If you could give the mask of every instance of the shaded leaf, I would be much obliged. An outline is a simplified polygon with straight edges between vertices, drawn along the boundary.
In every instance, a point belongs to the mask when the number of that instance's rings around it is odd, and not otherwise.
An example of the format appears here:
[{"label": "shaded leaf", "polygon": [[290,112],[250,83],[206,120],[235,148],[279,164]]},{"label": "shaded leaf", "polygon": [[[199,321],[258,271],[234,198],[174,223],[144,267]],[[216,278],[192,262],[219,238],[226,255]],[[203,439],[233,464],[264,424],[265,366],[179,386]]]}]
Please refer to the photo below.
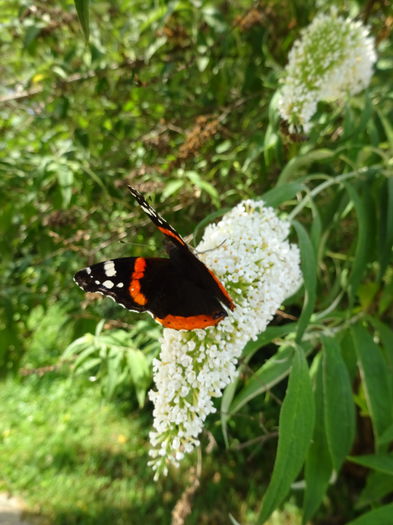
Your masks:
[{"label": "shaded leaf", "polygon": [[383,473],[376,471],[374,471],[369,474],[367,478],[366,485],[360,495],[357,502],[357,508],[360,508],[380,500],[388,494],[393,492],[393,476]]},{"label": "shaded leaf", "polygon": [[376,509],[374,509],[367,513],[354,520],[350,521],[347,525],[377,525],[388,524],[392,522],[393,510],[393,504],[389,504]]},{"label": "shaded leaf", "polygon": [[260,334],[256,339],[248,342],[243,351],[243,358],[248,362],[250,358],[254,355],[257,350],[261,348],[265,345],[277,339],[282,338],[290,334],[296,330],[296,323],[288,323],[288,324],[277,326],[268,326],[265,331]]},{"label": "shaded leaf", "polygon": [[356,247],[350,276],[348,282],[350,299],[354,301],[357,290],[366,268],[370,251],[369,242],[370,240],[368,208],[365,199],[361,197],[351,184],[343,182],[343,184],[347,191],[354,206],[356,212],[358,224],[358,231]]},{"label": "shaded leaf", "polygon": [[282,203],[293,198],[298,192],[304,191],[306,187],[303,183],[299,181],[295,181],[284,185],[276,186],[268,191],[262,195],[262,199],[267,206],[277,207]]},{"label": "shaded leaf", "polygon": [[89,0],[74,0],[75,5],[80,23],[86,40],[90,39],[89,38]]},{"label": "shaded leaf", "polygon": [[326,160],[334,156],[336,152],[326,149],[316,149],[318,150],[313,150],[301,156],[297,156],[291,159],[283,169],[277,182],[277,185],[281,185],[287,182],[290,178],[299,177],[299,175],[303,175],[308,166],[312,163],[317,161]]},{"label": "shaded leaf", "polygon": [[384,432],[393,423],[393,406],[390,401],[392,398],[390,377],[388,375],[388,369],[380,347],[373,341],[372,337],[366,329],[361,324],[357,324],[352,327],[352,335],[356,349],[362,378],[363,379],[367,402],[377,442]]},{"label": "shaded leaf", "polygon": [[380,437],[379,442],[380,445],[384,445],[393,442],[393,424],[392,424],[384,431]]},{"label": "shaded leaf", "polygon": [[316,270],[316,258],[314,248],[308,234],[303,226],[298,221],[293,221],[293,224],[297,232],[301,257],[301,267],[303,275],[305,293],[303,307],[298,323],[297,338],[298,343],[301,340],[313,312],[316,299],[316,285],[317,281]]},{"label": "shaded leaf", "polygon": [[288,375],[290,369],[292,364],[293,352],[293,346],[283,346],[277,353],[265,363],[253,374],[244,387],[235,398],[230,408],[230,412],[233,416],[239,409],[257,396],[270,389]]},{"label": "shaded leaf", "polygon": [[307,456],[305,466],[305,476],[306,486],[303,505],[303,523],[308,522],[319,507],[326,492],[333,469],[332,463],[327,444],[325,429],[324,404],[323,383],[323,372],[322,361],[320,360],[315,377],[315,386],[314,390],[315,406],[315,425],[313,438]]},{"label": "shaded leaf", "polygon": [[379,279],[382,279],[392,256],[393,238],[393,177],[387,177],[381,189],[380,201],[381,210],[381,214],[380,240],[378,254],[380,268],[379,269]]},{"label": "shaded leaf", "polygon": [[349,456],[347,459],[355,463],[374,470],[393,476],[393,454],[369,454],[371,455],[355,456]]},{"label": "shaded leaf", "polygon": [[[228,446],[228,441],[227,424],[230,417],[246,403],[255,396],[248,397],[253,388],[248,391],[243,391],[248,388],[248,384],[240,391],[239,396],[233,403],[238,383],[243,370],[256,351],[263,348],[263,346],[269,343],[294,331],[296,323],[290,323],[281,326],[269,326],[264,332],[259,335],[257,339],[248,343],[243,351],[243,361],[239,368],[238,376],[225,390],[222,398],[221,409],[221,419],[222,429],[226,446]],[[266,366],[266,373],[271,367],[270,361],[275,362],[277,359],[277,353],[261,366],[258,381],[260,385],[267,385],[267,378],[261,370]],[[257,393],[254,389],[255,395],[258,395],[261,391]],[[280,375],[275,376],[280,380]]]},{"label": "shaded leaf", "polygon": [[314,425],[314,402],[310,378],[307,363],[303,351],[300,347],[296,347],[292,369],[285,398],[281,408],[279,426],[278,448],[271,480],[264,497],[258,521],[263,523],[283,500],[289,491],[292,483],[299,473],[304,461],[312,436]]},{"label": "shaded leaf", "polygon": [[334,469],[338,471],[341,465],[352,446],[355,434],[355,410],[352,395],[352,389],[347,369],[344,361],[341,355],[340,347],[335,339],[326,336],[322,337],[323,349],[323,380],[325,425],[327,442]]}]

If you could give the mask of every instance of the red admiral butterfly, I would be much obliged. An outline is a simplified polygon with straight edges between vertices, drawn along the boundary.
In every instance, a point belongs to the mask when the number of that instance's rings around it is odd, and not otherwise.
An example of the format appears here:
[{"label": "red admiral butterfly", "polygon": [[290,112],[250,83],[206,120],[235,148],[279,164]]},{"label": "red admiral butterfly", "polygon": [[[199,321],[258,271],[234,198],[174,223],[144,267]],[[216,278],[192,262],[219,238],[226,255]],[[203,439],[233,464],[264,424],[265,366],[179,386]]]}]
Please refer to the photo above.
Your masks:
[{"label": "red admiral butterfly", "polygon": [[170,258],[148,257],[127,257],[101,262],[81,270],[75,274],[74,280],[84,291],[100,293],[111,298],[122,306],[130,310],[141,312],[147,311],[153,315],[154,319],[166,327],[179,330],[191,330],[216,325],[228,315],[225,307],[234,310],[235,306],[229,294],[214,273],[201,261],[196,257],[183,239],[146,201],[140,192],[130,187],[130,192],[144,211],[165,237],[165,248]]}]

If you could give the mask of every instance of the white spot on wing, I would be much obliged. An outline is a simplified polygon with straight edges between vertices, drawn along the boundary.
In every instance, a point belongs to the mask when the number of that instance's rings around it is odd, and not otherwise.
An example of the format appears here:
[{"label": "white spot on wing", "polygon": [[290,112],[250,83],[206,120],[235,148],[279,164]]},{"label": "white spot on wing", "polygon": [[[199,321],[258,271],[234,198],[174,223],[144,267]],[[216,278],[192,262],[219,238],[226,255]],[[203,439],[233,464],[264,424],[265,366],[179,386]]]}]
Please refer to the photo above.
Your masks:
[{"label": "white spot on wing", "polygon": [[107,280],[102,283],[102,285],[106,288],[111,289],[114,285],[113,281],[109,280]]},{"label": "white spot on wing", "polygon": [[98,285],[100,284],[100,281],[99,280],[95,280],[95,284]]},{"label": "white spot on wing", "polygon": [[91,273],[91,268],[89,267],[87,269],[86,267],[86,272],[89,276]]},{"label": "white spot on wing", "polygon": [[120,288],[124,287],[124,283],[123,282],[119,282],[117,285],[118,288]]},{"label": "white spot on wing", "polygon": [[115,276],[117,272],[116,271],[114,261],[111,260],[104,263],[104,270],[105,274],[107,277],[111,277]]}]

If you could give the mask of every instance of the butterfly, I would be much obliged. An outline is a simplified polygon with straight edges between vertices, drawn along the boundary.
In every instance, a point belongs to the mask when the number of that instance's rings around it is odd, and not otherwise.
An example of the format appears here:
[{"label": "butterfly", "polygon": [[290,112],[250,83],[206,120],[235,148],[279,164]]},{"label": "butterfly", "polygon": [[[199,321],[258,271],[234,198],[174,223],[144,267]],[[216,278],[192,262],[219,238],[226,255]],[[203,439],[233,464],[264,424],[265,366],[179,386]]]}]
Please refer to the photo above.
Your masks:
[{"label": "butterfly", "polygon": [[164,244],[168,257],[130,257],[118,258],[101,262],[78,271],[73,278],[76,284],[87,292],[100,293],[111,298],[120,305],[131,311],[150,313],[154,319],[165,327],[180,330],[192,330],[216,325],[228,315],[228,310],[235,310],[235,305],[229,294],[214,272],[201,261],[174,228],[164,219],[157,212],[145,199],[141,193],[129,186],[130,192],[142,209],[164,236]]}]

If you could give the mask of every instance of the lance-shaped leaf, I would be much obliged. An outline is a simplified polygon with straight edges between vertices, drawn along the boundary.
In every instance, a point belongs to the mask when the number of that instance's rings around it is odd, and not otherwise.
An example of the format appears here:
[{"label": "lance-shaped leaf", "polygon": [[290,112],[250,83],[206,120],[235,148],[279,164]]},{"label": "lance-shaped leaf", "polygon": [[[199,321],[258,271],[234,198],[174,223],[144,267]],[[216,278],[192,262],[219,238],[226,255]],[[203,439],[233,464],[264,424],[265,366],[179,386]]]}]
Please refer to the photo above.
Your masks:
[{"label": "lance-shaped leaf", "polygon": [[339,345],[335,339],[328,337],[322,337],[323,347],[323,380],[325,425],[327,442],[333,465],[337,472],[340,468],[342,463],[349,452],[352,446],[355,434],[355,412],[352,394],[352,389],[347,369]]},{"label": "lance-shaped leaf", "polygon": [[258,523],[263,523],[270,515],[277,506],[281,504],[289,491],[292,483],[300,472],[306,456],[313,433],[314,423],[314,401],[307,363],[302,349],[297,345],[286,394],[280,413],[278,447],[272,477],[264,497]]}]

